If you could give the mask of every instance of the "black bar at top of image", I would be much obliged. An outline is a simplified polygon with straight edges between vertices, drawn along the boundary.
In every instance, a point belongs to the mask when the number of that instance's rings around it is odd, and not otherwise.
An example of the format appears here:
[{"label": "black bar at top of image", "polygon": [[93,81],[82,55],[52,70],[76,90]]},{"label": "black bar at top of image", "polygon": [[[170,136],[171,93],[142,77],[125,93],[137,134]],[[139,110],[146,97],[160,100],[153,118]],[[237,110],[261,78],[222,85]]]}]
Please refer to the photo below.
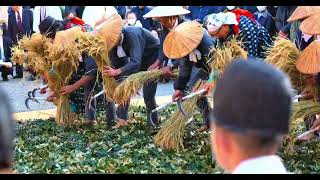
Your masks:
[{"label": "black bar at top of image", "polygon": [[224,5],[247,6],[265,5],[274,6],[287,6],[310,5],[320,5],[320,1],[314,0],[256,0],[1,0],[0,5],[42,5],[93,5],[98,5],[102,6],[109,5],[133,5],[131,6],[140,5],[152,6],[163,5],[174,5],[178,6],[183,5],[181,6],[200,5],[198,6],[205,5],[213,6],[220,5]]}]

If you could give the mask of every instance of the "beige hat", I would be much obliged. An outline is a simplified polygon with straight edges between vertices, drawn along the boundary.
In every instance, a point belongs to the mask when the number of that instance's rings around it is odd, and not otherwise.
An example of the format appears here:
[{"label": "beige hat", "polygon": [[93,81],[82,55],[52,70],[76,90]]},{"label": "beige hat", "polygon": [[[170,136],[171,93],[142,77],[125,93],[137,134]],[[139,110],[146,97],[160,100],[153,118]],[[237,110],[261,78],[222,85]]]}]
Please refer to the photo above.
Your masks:
[{"label": "beige hat", "polygon": [[309,17],[314,14],[318,12],[320,12],[320,6],[298,6],[292,14],[287,21],[290,22],[291,22],[303,19]]},{"label": "beige hat", "polygon": [[200,23],[199,23],[195,21],[188,21],[179,25],[172,30],[170,32],[166,37],[166,38],[163,45],[163,50],[165,55],[169,58],[174,59],[178,59],[184,57],[194,51],[200,43],[203,37],[204,33],[205,32]]},{"label": "beige hat", "polygon": [[98,30],[98,34],[102,36],[104,36],[103,37],[107,43],[108,50],[110,51],[117,43],[120,37],[121,31],[122,33],[123,22],[121,16],[118,14],[113,14],[105,21],[101,24],[101,28],[99,29]]},{"label": "beige hat", "polygon": [[158,6],[154,8],[142,17],[147,18],[156,18],[161,17],[176,16],[188,14],[190,13],[190,11],[185,9],[181,6]]},{"label": "beige hat", "polygon": [[320,42],[319,40],[315,40],[301,53],[296,63],[296,67],[301,73],[308,74],[314,74],[320,72]]},{"label": "beige hat", "polygon": [[60,31],[57,32],[55,37],[54,40],[54,44],[58,45],[59,46],[64,47],[69,46],[75,43],[75,33],[78,31],[82,31],[80,26],[76,26],[71,28],[70,28],[66,30]]},{"label": "beige hat", "polygon": [[303,21],[302,22],[299,27],[301,31],[305,34],[312,35],[320,35],[320,22],[319,24],[320,13],[315,13],[317,14],[314,14],[309,17]]}]

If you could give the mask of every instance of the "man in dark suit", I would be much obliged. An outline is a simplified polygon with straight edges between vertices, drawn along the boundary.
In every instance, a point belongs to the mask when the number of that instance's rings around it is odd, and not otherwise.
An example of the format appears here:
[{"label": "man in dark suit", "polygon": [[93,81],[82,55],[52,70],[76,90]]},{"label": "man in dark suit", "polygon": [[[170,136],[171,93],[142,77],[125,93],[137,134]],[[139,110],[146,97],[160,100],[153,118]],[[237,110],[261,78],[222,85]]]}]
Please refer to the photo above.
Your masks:
[{"label": "man in dark suit", "polygon": [[64,17],[68,17],[72,16],[71,14],[70,16],[71,12],[73,15],[74,16],[78,16],[76,17],[82,18],[82,15],[84,10],[84,6],[65,6],[65,12]]},{"label": "man in dark suit", "polygon": [[[23,9],[22,6],[12,6],[12,10],[14,10],[9,14],[8,23],[8,35],[14,46],[21,39],[23,35],[27,35],[29,36],[33,33],[32,29],[33,25],[33,14],[31,10],[29,9]],[[16,76],[14,76],[14,80],[16,78],[22,78],[23,76],[23,66],[21,65],[16,65]]]}]

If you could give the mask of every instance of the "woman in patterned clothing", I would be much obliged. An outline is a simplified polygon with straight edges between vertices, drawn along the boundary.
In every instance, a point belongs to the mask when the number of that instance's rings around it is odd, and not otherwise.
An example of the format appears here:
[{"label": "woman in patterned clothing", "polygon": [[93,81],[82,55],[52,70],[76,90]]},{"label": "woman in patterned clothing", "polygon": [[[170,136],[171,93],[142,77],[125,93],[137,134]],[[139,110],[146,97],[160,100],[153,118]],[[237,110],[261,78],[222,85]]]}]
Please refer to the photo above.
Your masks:
[{"label": "woman in patterned clothing", "polygon": [[[94,90],[97,92],[102,89],[102,86],[95,88],[95,85],[97,73],[97,66],[93,58],[85,54],[83,54],[79,59],[80,63],[77,72],[73,74],[72,78],[68,85],[61,89],[61,94],[65,95],[69,94],[70,103],[74,112],[79,114],[84,112],[87,120],[86,124],[96,124],[96,107],[97,102],[94,100],[89,104],[91,96],[95,94]],[[39,24],[40,34],[44,34],[48,37],[54,39],[56,32],[68,29],[77,26],[81,26],[83,32],[94,31],[90,26],[84,23],[85,22],[77,17],[70,18],[64,21],[55,20],[53,17],[48,17]],[[52,94],[48,96],[48,101],[53,101],[56,95]],[[97,101],[103,103],[104,102],[103,98]],[[98,107],[105,107],[103,105],[98,105]]]},{"label": "woman in patterned clothing", "polygon": [[272,43],[272,40],[270,36],[263,26],[256,21],[250,16],[244,14],[240,14],[232,12],[228,12],[224,13],[213,14],[209,15],[207,19],[206,26],[210,35],[217,38],[219,40],[220,44],[225,42],[234,37],[236,37],[237,40],[242,41],[245,49],[248,53],[248,56],[251,56],[259,58],[265,58],[265,47],[271,47]]}]

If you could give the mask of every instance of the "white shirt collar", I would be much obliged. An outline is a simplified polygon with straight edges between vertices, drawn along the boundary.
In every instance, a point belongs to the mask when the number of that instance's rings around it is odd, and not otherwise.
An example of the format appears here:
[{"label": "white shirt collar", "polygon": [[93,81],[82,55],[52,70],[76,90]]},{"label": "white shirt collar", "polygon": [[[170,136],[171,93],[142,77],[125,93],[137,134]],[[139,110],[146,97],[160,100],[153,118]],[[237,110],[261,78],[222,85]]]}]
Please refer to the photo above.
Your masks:
[{"label": "white shirt collar", "polygon": [[[20,18],[21,16],[21,22],[22,20],[22,10],[23,12],[22,6],[19,10]],[[18,14],[19,13],[15,12],[16,18],[17,23],[18,21],[18,17],[17,19]]]},{"label": "white shirt collar", "polygon": [[284,166],[280,157],[279,157],[275,155],[271,155],[269,156],[263,156],[246,160],[241,162],[235,169],[232,173],[233,174],[288,174],[285,167]]}]

